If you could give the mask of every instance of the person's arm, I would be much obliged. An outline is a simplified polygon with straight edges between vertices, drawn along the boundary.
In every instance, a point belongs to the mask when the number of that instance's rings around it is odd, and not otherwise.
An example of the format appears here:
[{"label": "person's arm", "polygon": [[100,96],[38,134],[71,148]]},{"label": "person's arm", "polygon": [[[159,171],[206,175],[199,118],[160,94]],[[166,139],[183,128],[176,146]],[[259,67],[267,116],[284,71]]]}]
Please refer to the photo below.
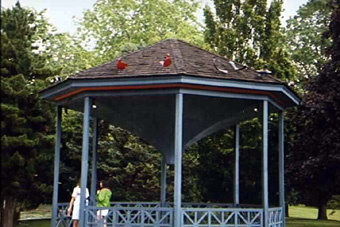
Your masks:
[{"label": "person's arm", "polygon": [[97,193],[96,200],[99,202],[103,202],[105,198],[105,191],[106,190],[102,189]]},{"label": "person's arm", "polygon": [[73,197],[72,196],[70,202],[67,215],[70,216],[72,209],[72,207],[74,203],[75,198]]}]

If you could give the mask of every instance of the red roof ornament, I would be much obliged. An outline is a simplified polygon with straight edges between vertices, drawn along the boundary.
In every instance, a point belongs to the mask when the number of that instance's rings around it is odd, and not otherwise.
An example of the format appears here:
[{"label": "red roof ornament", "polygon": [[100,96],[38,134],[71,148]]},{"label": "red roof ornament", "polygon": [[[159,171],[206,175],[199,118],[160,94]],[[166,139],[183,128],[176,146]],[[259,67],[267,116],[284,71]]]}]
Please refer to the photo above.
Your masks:
[{"label": "red roof ornament", "polygon": [[167,54],[164,61],[160,61],[160,63],[161,63],[163,67],[169,67],[171,64],[170,54]]},{"label": "red roof ornament", "polygon": [[122,58],[119,58],[117,64],[117,69],[119,70],[123,70],[127,68],[128,66],[128,64],[127,64],[120,59]]}]

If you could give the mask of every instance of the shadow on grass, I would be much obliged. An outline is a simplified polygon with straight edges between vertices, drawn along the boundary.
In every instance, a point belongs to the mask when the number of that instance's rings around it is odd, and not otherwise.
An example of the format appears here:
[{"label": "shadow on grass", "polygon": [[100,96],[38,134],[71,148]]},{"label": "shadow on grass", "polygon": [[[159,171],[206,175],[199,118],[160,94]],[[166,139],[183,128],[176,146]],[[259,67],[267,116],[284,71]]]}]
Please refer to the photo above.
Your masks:
[{"label": "shadow on grass", "polygon": [[340,221],[328,220],[316,220],[312,219],[294,218],[286,218],[286,226],[289,227],[334,227],[339,227],[340,225]]},{"label": "shadow on grass", "polygon": [[51,220],[30,220],[28,221],[21,221],[15,226],[18,227],[50,227],[51,225]]}]

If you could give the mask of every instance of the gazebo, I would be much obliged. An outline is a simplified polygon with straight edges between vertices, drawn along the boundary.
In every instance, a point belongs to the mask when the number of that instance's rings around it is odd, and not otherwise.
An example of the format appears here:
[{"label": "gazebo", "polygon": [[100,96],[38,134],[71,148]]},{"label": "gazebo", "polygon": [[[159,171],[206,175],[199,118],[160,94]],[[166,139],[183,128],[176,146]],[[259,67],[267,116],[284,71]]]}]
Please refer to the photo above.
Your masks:
[{"label": "gazebo", "polygon": [[[128,130],[151,144],[162,154],[161,185],[160,202],[140,203],[115,202],[109,209],[105,222],[106,226],[159,226],[163,227],[202,226],[218,226],[222,227],[233,226],[284,226],[284,129],[283,112],[285,108],[299,104],[300,99],[287,85],[270,76],[267,71],[256,71],[177,39],[168,39],[123,56],[111,62],[78,73],[42,91],[41,96],[57,104],[57,127],[55,151],[54,181],[52,226],[63,226],[69,223],[64,213],[67,204],[58,204],[58,189],[61,135],[62,108],[67,108],[83,112],[83,139],[82,144],[80,226],[101,226],[103,222],[97,219],[96,212],[101,209],[92,204],[85,205],[85,192],[88,176],[90,117],[94,118],[93,134],[91,185],[91,197],[96,193],[96,178],[98,119],[102,119],[114,125]],[[233,204],[186,204],[181,202],[182,154],[185,148],[216,131],[234,126],[235,136],[234,194]],[[262,201],[262,207],[244,207],[239,200],[239,148],[240,122],[259,117],[263,122]],[[279,207],[269,207],[268,190],[268,113],[277,113],[279,118],[279,164]],[[175,173],[173,203],[168,203],[166,196],[166,165],[174,165]],[[168,64],[163,63],[165,56]]]}]

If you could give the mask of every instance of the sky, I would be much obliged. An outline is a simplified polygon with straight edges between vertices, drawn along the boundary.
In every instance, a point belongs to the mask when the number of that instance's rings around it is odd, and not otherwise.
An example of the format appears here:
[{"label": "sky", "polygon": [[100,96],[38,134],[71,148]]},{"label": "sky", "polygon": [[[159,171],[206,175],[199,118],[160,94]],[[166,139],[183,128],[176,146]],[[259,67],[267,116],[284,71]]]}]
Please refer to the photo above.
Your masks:
[{"label": "sky", "polygon": [[[91,9],[96,0],[20,0],[21,5],[33,8],[39,12],[45,9],[47,9],[45,16],[49,19],[49,22],[56,26],[58,32],[65,32],[74,33],[76,30],[76,25],[74,21],[73,17],[81,18],[84,11],[88,9]],[[301,5],[309,1],[307,0],[284,0],[284,5],[283,20],[282,22],[284,26],[286,21],[290,16],[294,16],[296,12]],[[18,0],[2,0],[2,7],[9,8],[13,6]],[[202,3],[200,7],[204,7],[206,3],[212,2],[212,0],[198,0]],[[203,23],[203,16],[202,12],[199,12],[198,15],[199,20]]]}]

